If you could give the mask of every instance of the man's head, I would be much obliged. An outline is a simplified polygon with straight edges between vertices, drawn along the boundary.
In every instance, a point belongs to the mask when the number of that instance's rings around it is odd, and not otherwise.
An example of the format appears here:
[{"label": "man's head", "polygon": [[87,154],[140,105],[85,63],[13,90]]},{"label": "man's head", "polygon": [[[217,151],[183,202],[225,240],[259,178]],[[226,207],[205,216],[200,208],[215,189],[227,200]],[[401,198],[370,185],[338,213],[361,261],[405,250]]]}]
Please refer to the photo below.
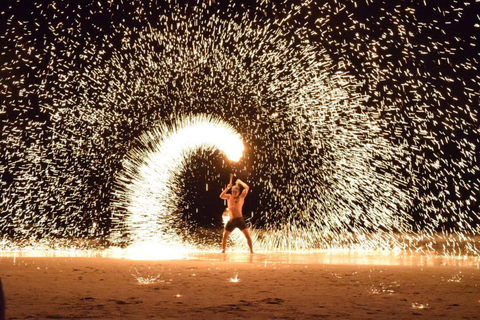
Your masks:
[{"label": "man's head", "polygon": [[232,194],[234,197],[238,197],[240,193],[240,187],[238,185],[234,185],[231,189]]}]

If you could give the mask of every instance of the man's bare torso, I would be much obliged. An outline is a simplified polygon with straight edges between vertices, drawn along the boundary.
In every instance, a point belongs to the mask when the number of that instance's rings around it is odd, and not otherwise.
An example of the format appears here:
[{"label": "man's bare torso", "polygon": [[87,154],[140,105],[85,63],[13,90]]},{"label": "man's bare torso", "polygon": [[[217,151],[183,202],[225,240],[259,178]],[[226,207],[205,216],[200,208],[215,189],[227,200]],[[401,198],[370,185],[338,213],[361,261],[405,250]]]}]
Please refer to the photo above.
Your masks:
[{"label": "man's bare torso", "polygon": [[244,198],[240,196],[235,197],[231,194],[227,200],[227,202],[228,208],[233,218],[238,218],[242,217],[242,209],[244,202]]}]

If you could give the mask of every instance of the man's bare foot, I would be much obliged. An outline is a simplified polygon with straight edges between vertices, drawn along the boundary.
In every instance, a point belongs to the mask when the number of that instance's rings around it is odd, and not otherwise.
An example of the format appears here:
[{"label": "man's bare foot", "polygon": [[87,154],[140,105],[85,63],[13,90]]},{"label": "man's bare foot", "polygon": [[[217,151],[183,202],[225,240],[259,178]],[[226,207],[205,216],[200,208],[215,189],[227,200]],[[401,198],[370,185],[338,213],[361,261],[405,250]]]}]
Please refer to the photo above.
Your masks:
[{"label": "man's bare foot", "polygon": [[225,252],[224,248],[221,253],[225,253]]}]

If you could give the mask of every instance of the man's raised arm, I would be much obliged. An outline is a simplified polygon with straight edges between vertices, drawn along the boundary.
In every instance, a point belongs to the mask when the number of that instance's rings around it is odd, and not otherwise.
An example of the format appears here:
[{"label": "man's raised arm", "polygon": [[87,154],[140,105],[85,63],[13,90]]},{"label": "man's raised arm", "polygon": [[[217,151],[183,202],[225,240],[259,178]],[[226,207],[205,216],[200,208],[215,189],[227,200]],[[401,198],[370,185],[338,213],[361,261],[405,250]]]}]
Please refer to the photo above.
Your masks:
[{"label": "man's raised arm", "polygon": [[249,186],[244,182],[239,179],[237,179],[236,182],[236,184],[240,184],[244,189],[242,192],[241,196],[245,197],[247,194],[249,190]]},{"label": "man's raised arm", "polygon": [[232,186],[230,182],[220,195],[220,198],[223,199],[228,199],[229,195],[227,193],[228,191],[231,187]]}]

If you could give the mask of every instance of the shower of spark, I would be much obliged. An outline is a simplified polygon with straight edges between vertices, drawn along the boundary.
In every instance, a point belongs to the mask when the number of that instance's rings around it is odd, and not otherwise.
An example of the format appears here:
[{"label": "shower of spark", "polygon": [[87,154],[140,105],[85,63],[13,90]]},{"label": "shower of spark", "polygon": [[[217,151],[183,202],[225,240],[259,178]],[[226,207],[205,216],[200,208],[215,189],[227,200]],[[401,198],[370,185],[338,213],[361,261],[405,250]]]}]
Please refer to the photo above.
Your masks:
[{"label": "shower of spark", "polygon": [[[480,235],[480,177],[478,108],[480,88],[478,38],[480,19],[473,3],[455,0],[441,3],[431,0],[406,5],[403,1],[315,1],[274,3],[260,0],[247,5],[232,0],[219,1],[115,2],[98,0],[78,5],[55,1],[1,4],[0,13],[1,144],[0,227],[2,248],[39,243],[87,243],[105,245],[121,243],[127,236],[129,243],[147,242],[163,249],[168,242],[193,247],[213,232],[216,242],[221,236],[223,203],[205,200],[210,193],[220,193],[225,183],[224,176],[232,171],[252,186],[244,209],[250,223],[257,250],[293,250],[319,248],[376,249],[412,249],[456,254],[480,254],[475,236]],[[201,236],[184,235],[185,221],[196,221]],[[237,166],[211,155],[222,150]],[[238,248],[243,242],[233,234],[233,245]],[[205,190],[192,187],[197,184],[205,185]]]}]

